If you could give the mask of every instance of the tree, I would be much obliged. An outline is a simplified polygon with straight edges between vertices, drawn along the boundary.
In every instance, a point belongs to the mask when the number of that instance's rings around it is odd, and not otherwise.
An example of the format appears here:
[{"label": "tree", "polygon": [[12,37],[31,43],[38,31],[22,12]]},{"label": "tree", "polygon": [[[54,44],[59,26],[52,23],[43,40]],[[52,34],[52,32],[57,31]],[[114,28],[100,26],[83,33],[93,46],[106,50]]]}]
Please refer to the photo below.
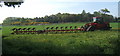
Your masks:
[{"label": "tree", "polygon": [[81,14],[84,15],[86,14],[85,10],[83,10]]},{"label": "tree", "polygon": [[104,21],[108,22],[112,22],[114,20],[112,15],[109,15],[105,13],[110,13],[110,12],[106,7],[105,9],[101,9],[100,11],[101,13],[101,17],[102,17]]},{"label": "tree", "polygon": [[43,17],[27,18],[25,18],[21,17],[23,18],[17,17],[10,17],[6,18],[3,22],[3,25],[9,25],[13,22],[14,24],[14,22],[18,24],[20,22],[22,22],[18,25],[26,25],[23,23],[29,24],[30,23],[31,24],[33,22],[43,22],[56,23],[61,23],[74,22],[88,22],[92,21],[92,18],[95,17],[102,17],[104,21],[109,22],[118,22],[119,21],[120,22],[119,18],[120,19],[120,17],[118,18],[114,18],[112,15],[104,14],[103,14],[99,11],[95,11],[94,14],[89,13],[91,12],[86,13],[84,9],[81,14],[76,14],[62,13],[58,13],[54,15],[50,15],[50,16],[47,15]]},{"label": "tree", "polygon": [[9,1],[5,0],[7,1],[3,0],[1,0],[0,3],[4,3],[4,4],[0,4],[0,7],[2,7],[2,5],[4,5],[10,7],[14,7],[14,9],[17,4],[19,8],[21,4],[25,2],[22,0],[16,0],[12,1],[8,0]]},{"label": "tree", "polygon": [[87,14],[84,9],[81,14],[81,21],[84,22],[85,22],[87,18]]},{"label": "tree", "polygon": [[101,17],[101,12],[99,11],[97,12],[96,10],[94,13],[94,17],[95,16]]},{"label": "tree", "polygon": [[105,9],[101,9],[101,11],[103,14],[110,13],[110,12],[106,7]]}]

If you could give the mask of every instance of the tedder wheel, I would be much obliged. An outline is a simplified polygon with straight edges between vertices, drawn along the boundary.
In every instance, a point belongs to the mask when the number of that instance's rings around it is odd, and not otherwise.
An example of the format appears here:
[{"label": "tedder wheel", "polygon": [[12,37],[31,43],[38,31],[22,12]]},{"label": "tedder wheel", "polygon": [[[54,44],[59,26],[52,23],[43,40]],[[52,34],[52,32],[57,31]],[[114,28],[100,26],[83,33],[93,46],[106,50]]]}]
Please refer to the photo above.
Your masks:
[{"label": "tedder wheel", "polygon": [[37,34],[40,34],[45,32],[42,30],[38,30]]}]

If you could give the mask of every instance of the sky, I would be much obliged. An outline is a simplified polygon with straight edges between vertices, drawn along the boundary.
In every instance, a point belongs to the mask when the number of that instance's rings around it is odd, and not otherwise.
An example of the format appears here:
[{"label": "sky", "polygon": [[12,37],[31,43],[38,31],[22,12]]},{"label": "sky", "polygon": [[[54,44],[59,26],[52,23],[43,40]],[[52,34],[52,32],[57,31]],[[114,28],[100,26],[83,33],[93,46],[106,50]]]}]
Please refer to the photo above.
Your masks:
[{"label": "sky", "polygon": [[108,14],[115,16],[113,17],[118,17],[118,0],[102,0],[104,1],[100,0],[83,0],[85,1],[81,0],[33,0],[35,1],[31,0],[24,0],[24,2],[18,9],[17,5],[16,8],[4,6],[2,7],[0,7],[0,23],[2,23],[5,18],[10,17],[26,17],[30,18],[39,17],[44,17],[46,15],[50,15],[60,13],[58,12],[63,13],[78,14],[79,14],[84,10],[87,12],[93,13],[95,11],[100,11],[98,10],[106,8],[111,12]]}]

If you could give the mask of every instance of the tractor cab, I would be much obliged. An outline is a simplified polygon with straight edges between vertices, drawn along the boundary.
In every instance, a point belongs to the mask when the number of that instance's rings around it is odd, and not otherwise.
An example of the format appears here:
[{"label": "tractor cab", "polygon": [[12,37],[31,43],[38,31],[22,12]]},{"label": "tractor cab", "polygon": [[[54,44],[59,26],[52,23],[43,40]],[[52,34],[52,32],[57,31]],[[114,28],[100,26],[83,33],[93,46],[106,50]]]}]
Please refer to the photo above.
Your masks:
[{"label": "tractor cab", "polygon": [[100,23],[100,24],[104,23],[103,18],[99,17],[93,17],[93,22],[96,23]]},{"label": "tractor cab", "polygon": [[108,22],[104,22],[103,18],[101,17],[93,17],[93,22],[85,24],[83,27],[80,27],[84,29],[84,31],[88,31],[101,30],[110,30],[110,28],[111,28],[109,23]]}]

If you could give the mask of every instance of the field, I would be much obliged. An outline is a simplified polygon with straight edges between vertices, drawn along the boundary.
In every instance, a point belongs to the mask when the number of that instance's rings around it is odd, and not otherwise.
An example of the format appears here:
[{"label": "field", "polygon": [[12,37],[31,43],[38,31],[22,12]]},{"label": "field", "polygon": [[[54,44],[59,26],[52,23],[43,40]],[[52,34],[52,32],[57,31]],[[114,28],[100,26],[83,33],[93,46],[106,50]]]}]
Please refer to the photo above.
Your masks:
[{"label": "field", "polygon": [[[28,28],[31,27],[31,28],[35,27],[38,30],[42,30],[47,27],[50,26],[48,27],[65,26],[78,26],[78,27],[83,25],[86,23],[62,23],[60,24],[55,24],[45,25],[29,26],[3,26],[2,29],[2,37],[3,37],[2,39],[3,43],[2,41],[3,47],[3,54],[115,54],[120,52],[119,47],[120,49],[120,38],[118,38],[118,34],[119,35],[117,30],[113,29],[108,31],[101,31],[99,30],[91,32],[86,32],[70,33],[66,33],[50,34],[27,34],[13,35],[9,34],[11,33],[11,29],[14,28],[26,28],[24,27]],[[118,28],[118,23],[111,23],[111,26],[114,28]]]}]

